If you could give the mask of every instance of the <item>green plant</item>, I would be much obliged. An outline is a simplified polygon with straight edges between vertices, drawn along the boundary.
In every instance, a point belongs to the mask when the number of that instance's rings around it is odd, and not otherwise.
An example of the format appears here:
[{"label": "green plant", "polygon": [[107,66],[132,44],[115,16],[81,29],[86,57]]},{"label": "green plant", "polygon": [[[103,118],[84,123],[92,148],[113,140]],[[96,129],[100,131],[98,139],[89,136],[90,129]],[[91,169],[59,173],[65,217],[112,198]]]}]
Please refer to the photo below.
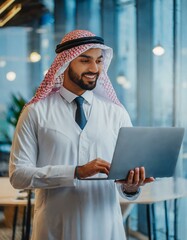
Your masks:
[{"label": "green plant", "polygon": [[[7,122],[15,128],[17,124],[20,114],[23,108],[27,101],[20,95],[22,94],[12,94],[11,97],[11,101],[8,107],[7,118],[6,117]],[[12,137],[10,136],[8,130],[2,132],[2,133],[7,142],[11,144],[12,140]]]},{"label": "green plant", "polygon": [[11,97],[12,101],[8,108],[7,122],[13,126],[16,127],[20,114],[23,108],[26,103],[26,100],[19,94],[15,95],[17,94],[12,94]]}]

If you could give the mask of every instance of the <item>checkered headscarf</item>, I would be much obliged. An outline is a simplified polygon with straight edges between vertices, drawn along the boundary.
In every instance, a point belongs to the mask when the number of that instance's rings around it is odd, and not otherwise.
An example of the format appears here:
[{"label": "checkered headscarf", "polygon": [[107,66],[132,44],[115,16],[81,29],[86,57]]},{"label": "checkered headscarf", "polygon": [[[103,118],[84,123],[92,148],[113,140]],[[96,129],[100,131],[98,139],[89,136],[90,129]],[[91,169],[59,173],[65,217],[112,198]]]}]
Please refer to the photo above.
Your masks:
[{"label": "checkered headscarf", "polygon": [[[98,48],[102,49],[103,53],[103,59],[104,64],[103,69],[98,79],[96,88],[93,90],[95,94],[102,96],[115,103],[121,105],[118,99],[111,83],[107,74],[107,71],[111,61],[113,54],[113,52],[111,48],[105,45],[96,43],[85,43],[85,44],[77,46],[71,48],[58,53],[51,66],[46,74],[44,79],[37,90],[35,95],[27,105],[38,102],[39,100],[43,99],[48,96],[48,95],[58,91],[63,83],[65,69],[66,69],[71,61],[76,58],[81,54],[89,49],[94,48]],[[86,37],[92,37],[96,35],[88,31],[84,30],[74,30],[63,37],[61,44],[62,44],[68,41]]]}]

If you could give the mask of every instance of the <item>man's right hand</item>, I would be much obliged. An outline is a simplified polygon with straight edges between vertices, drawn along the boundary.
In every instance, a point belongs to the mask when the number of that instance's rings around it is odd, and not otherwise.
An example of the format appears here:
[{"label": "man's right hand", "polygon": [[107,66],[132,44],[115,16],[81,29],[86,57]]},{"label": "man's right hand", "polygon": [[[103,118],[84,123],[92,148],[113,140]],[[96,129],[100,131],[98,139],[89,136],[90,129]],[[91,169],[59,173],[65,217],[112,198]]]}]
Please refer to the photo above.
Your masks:
[{"label": "man's right hand", "polygon": [[103,173],[107,175],[109,174],[110,164],[110,163],[102,159],[98,158],[96,159],[91,161],[86,164],[81,166],[77,166],[76,170],[75,177],[82,179],[93,176],[94,175],[99,173]]}]

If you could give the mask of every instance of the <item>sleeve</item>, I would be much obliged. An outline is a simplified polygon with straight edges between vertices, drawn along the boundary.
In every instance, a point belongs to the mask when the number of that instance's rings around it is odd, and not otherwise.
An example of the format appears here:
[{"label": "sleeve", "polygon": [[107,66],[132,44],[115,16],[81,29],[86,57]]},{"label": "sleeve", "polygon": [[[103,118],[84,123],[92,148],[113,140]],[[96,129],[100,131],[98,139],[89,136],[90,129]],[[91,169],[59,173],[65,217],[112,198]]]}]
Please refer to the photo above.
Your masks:
[{"label": "sleeve", "polygon": [[75,166],[67,165],[61,165],[53,166],[49,165],[42,167],[37,167],[37,159],[39,151],[38,147],[37,134],[37,118],[33,111],[29,111],[32,109],[28,105],[21,114],[14,135],[10,156],[9,167],[9,173],[11,185],[15,188],[21,189],[44,188],[69,187],[74,187],[76,184],[76,180],[74,177]]}]

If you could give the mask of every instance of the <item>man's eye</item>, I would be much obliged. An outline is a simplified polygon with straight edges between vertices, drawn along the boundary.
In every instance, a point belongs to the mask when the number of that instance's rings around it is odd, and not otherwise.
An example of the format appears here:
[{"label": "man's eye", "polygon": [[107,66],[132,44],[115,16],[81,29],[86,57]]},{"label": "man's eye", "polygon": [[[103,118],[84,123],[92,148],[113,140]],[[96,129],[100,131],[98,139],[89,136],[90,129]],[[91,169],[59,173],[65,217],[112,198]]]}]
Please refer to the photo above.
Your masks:
[{"label": "man's eye", "polygon": [[88,63],[90,61],[88,60],[81,60],[82,63]]},{"label": "man's eye", "polygon": [[97,64],[99,64],[103,63],[103,60],[99,60],[98,59]]}]

